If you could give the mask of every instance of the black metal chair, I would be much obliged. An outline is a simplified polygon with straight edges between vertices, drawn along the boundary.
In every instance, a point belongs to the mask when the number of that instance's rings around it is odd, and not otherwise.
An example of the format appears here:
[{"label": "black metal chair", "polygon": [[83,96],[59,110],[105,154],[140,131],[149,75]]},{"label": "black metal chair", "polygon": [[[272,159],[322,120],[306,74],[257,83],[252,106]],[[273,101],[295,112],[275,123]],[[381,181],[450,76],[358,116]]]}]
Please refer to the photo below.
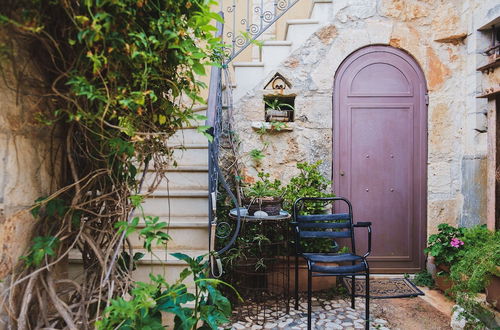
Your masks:
[{"label": "black metal chair", "polygon": [[[355,309],[355,275],[364,275],[366,288],[365,303],[365,328],[369,330],[369,266],[366,259],[371,251],[371,222],[363,222],[353,223],[352,205],[347,199],[340,197],[316,198],[305,197],[295,200],[293,207],[293,225],[296,233],[295,240],[296,251],[295,260],[295,309],[298,310],[299,289],[298,284],[298,258],[302,257],[307,261],[308,273],[307,303],[308,307],[308,329],[311,329],[311,320],[312,308],[311,304],[312,292],[312,277],[323,276],[351,276],[351,307]],[[348,213],[301,215],[301,207],[308,202],[318,202],[327,203],[339,201],[344,202],[348,205]],[[332,253],[304,253],[301,242],[305,239],[323,239],[325,238],[332,239]],[[354,231],[358,227],[366,227],[368,231],[368,251],[362,256],[356,255]],[[350,240],[352,253],[338,253],[339,248],[336,239],[345,239]],[[332,266],[325,263],[338,263],[340,266]]]}]

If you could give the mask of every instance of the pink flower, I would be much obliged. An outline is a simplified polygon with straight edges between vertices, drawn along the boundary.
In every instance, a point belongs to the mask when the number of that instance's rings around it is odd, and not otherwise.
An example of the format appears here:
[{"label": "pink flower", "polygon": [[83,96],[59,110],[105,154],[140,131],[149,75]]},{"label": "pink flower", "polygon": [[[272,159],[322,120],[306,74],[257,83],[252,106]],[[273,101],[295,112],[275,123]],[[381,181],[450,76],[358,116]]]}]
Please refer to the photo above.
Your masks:
[{"label": "pink flower", "polygon": [[457,238],[452,238],[450,243],[452,247],[458,248],[463,245],[464,245],[464,242]]}]

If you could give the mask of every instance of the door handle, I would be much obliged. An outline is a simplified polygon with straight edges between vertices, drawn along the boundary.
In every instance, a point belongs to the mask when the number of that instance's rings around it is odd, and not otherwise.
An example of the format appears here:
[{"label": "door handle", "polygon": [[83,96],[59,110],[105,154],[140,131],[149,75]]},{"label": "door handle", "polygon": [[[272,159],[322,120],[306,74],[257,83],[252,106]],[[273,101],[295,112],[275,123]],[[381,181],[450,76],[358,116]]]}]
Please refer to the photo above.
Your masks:
[{"label": "door handle", "polygon": [[344,176],[345,174],[345,173],[342,169],[340,172],[340,176]]}]

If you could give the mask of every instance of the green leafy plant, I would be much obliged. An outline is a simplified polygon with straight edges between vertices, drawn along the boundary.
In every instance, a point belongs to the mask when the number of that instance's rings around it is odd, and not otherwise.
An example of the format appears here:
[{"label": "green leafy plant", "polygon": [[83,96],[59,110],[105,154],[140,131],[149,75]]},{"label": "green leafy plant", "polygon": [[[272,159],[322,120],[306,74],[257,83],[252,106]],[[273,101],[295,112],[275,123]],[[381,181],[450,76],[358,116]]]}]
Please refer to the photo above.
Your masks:
[{"label": "green leafy plant", "polygon": [[[424,249],[424,252],[429,254],[435,258],[435,264],[440,264],[451,265],[457,262],[459,258],[460,252],[464,247],[464,243],[460,244],[464,235],[465,228],[457,228],[444,223],[438,225],[438,233],[436,234],[430,235],[427,248]],[[453,242],[457,242],[458,246]]]},{"label": "green leafy plant", "polygon": [[275,197],[281,197],[283,193],[281,186],[281,181],[275,179],[274,181],[269,180],[271,174],[263,172],[259,172],[258,175],[259,180],[253,184],[244,188],[244,195],[249,198],[256,199],[254,198]]},{"label": "green leafy plant", "polygon": [[[96,328],[101,330],[116,329],[126,330],[143,329],[164,329],[161,312],[174,314],[174,329],[179,330],[206,329],[215,329],[228,322],[231,315],[231,302],[223,296],[217,286],[224,285],[229,287],[239,296],[234,288],[219,280],[207,277],[208,269],[208,264],[203,255],[193,258],[181,253],[175,253],[171,255],[187,263],[189,267],[183,270],[180,277],[174,284],[168,284],[161,275],[156,276],[150,275],[151,283],[136,282],[130,293],[130,299],[126,300],[120,297],[111,301],[110,305],[104,312],[104,317],[96,323]],[[195,293],[190,293],[184,281],[191,275],[194,277]],[[185,306],[189,303],[193,303],[194,307]]]},{"label": "green leafy plant", "polygon": [[273,99],[265,101],[264,102],[267,106],[266,110],[269,109],[269,110],[273,110],[282,111],[289,110],[293,111],[294,109],[295,108],[291,105],[286,103],[280,102],[282,101],[278,98],[273,98]]},{"label": "green leafy plant", "polygon": [[[324,177],[320,172],[318,168],[322,163],[321,160],[311,164],[306,162],[296,164],[301,173],[291,178],[289,183],[284,187],[284,209],[291,213],[295,200],[302,197],[332,197],[335,195],[326,191],[330,188],[332,182]],[[302,210],[303,214],[321,213],[325,208],[325,204],[321,202],[317,203],[308,203],[304,205]]]},{"label": "green leafy plant", "polygon": [[450,276],[455,284],[451,290],[457,302],[465,311],[482,321],[487,322],[491,317],[490,313],[478,302],[476,298],[478,293],[483,292],[486,287],[493,276],[500,276],[500,232],[488,230],[485,225],[481,225],[465,229],[463,234],[464,248],[460,251],[455,263],[451,264]]},{"label": "green leafy plant", "polygon": [[258,162],[259,162],[266,157],[265,156],[262,150],[256,149],[252,149],[249,153],[249,155],[253,161]]},{"label": "green leafy plant", "polygon": [[20,257],[25,263],[26,267],[35,266],[39,266],[45,258],[55,256],[58,247],[60,242],[59,238],[51,236],[46,237],[42,236],[38,236],[33,239],[33,243],[30,247],[29,253],[25,256]]},{"label": "green leafy plant", "polygon": [[[332,197],[335,195],[326,191],[331,187],[331,181],[325,178],[319,171],[319,167],[323,161],[318,161],[311,164],[306,162],[298,163],[296,167],[300,170],[299,174],[291,178],[289,183],[285,186],[283,195],[284,199],[283,207],[288,213],[293,213],[293,204],[298,198],[305,197]],[[333,247],[331,239],[315,239],[313,240],[306,240],[301,244],[306,252],[331,252]],[[302,214],[315,214],[325,212],[325,207],[327,204],[320,202],[308,202],[303,204],[301,211]]]},{"label": "green leafy plant", "polygon": [[423,286],[431,288],[431,289],[435,287],[435,283],[433,278],[431,274],[425,270],[415,274],[415,275],[413,279],[413,283],[418,286]]}]

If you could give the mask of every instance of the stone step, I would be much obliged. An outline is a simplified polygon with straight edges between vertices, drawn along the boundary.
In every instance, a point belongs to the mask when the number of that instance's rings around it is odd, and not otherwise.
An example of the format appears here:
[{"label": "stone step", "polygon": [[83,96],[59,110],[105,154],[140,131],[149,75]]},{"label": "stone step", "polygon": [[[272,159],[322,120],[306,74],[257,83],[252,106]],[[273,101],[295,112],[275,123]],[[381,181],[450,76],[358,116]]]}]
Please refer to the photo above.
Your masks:
[{"label": "stone step", "polygon": [[[170,170],[165,173],[165,176],[158,185],[156,189],[161,191],[176,190],[208,190],[208,168],[204,168],[199,171],[170,171]],[[155,175],[152,173],[146,173],[145,179],[142,192],[146,192],[153,183],[154,177]]]},{"label": "stone step", "polygon": [[262,55],[264,66],[264,73],[266,74],[277,67],[280,63],[290,55],[290,51],[292,46],[292,41],[264,41],[262,48]]},{"label": "stone step", "polygon": [[299,47],[319,28],[320,24],[319,20],[311,19],[294,19],[286,21],[286,30],[285,39],[292,42],[291,50],[293,51]]},{"label": "stone step", "polygon": [[233,92],[233,97],[234,101],[238,100],[250,90],[254,88],[264,77],[264,62],[234,62],[233,66],[235,73],[235,83],[237,84],[237,88]]},{"label": "stone step", "polygon": [[[160,219],[160,221],[165,221],[168,225],[168,229],[164,230],[170,235],[171,239],[168,243],[167,247],[171,250],[208,250],[208,220],[191,222],[170,222]],[[128,237],[134,249],[142,249],[144,241],[140,239],[138,235],[134,233]],[[140,230],[145,227],[145,223],[142,220],[139,224],[138,229]],[[161,249],[165,246],[154,245],[154,249]]]},{"label": "stone step", "polygon": [[203,190],[197,191],[184,191],[181,190],[177,191],[170,191],[169,193],[162,191],[157,191],[144,200],[143,207],[145,215],[171,217],[208,217],[208,192]]},{"label": "stone step", "polygon": [[[137,268],[132,273],[132,277],[134,281],[139,281],[149,283],[150,279],[149,274],[160,274],[164,276],[168,283],[174,283],[178,278],[183,269],[187,267],[186,263],[171,256],[172,253],[180,252],[193,257],[207,254],[209,250],[157,250],[150,253],[142,249],[133,249],[134,253],[140,252],[146,254],[137,264]],[[80,252],[77,250],[73,250],[69,253],[68,264],[68,277],[77,281],[81,275],[81,268],[82,260]],[[184,282],[191,290],[195,287],[191,276]]]},{"label": "stone step", "polygon": [[208,145],[188,145],[182,149],[177,149],[173,151],[173,158],[178,166],[190,167],[191,166],[203,166],[208,167]]},{"label": "stone step", "polygon": [[179,130],[173,135],[168,139],[167,144],[168,146],[193,145],[208,145],[208,140],[206,136],[199,132],[198,132],[196,128],[188,128]]},{"label": "stone step", "polygon": [[313,0],[313,6],[312,4],[310,15],[309,14],[310,19],[317,20],[321,23],[323,23],[328,22],[331,16],[332,8],[333,8],[332,4],[332,0]]}]

